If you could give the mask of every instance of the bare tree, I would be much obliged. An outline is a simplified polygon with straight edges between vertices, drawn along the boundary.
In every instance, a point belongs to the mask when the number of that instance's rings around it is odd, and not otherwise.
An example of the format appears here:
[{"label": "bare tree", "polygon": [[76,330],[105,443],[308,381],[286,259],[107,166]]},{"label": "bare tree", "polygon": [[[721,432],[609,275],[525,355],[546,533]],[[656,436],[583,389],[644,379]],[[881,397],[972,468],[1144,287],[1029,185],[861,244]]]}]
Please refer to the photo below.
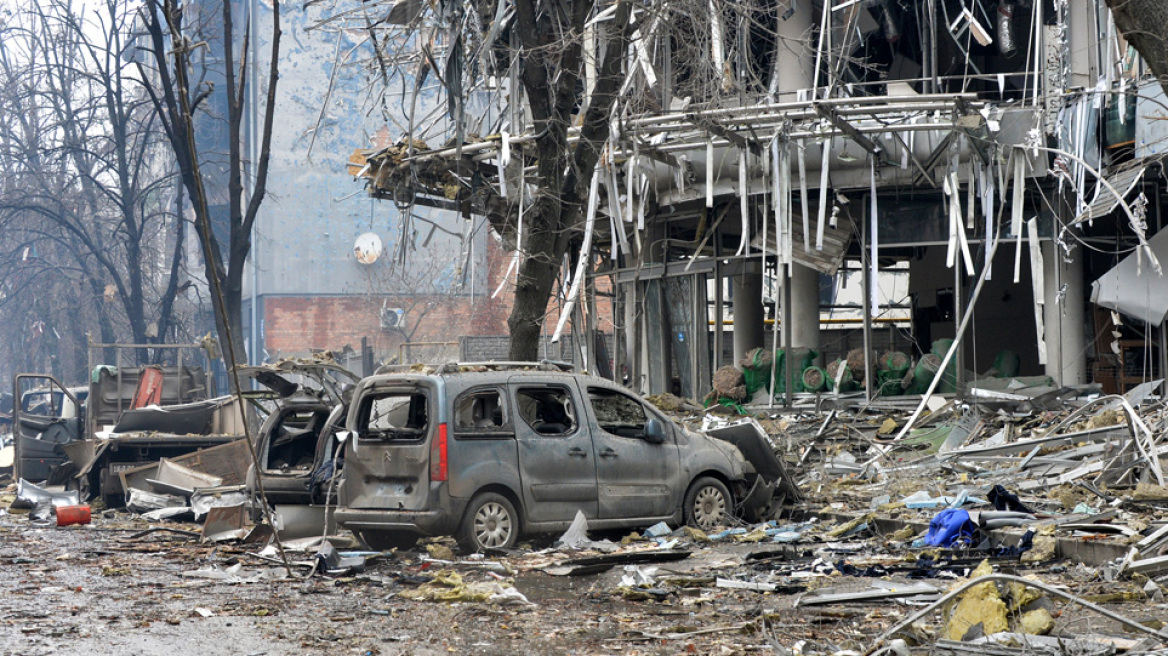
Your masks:
[{"label": "bare tree", "polygon": [[[246,109],[246,69],[252,25],[244,27],[241,46],[235,39],[236,20],[230,0],[214,0],[192,3],[175,0],[146,0],[139,14],[148,42],[141,48],[149,53],[150,65],[140,62],[141,81],[160,115],[161,125],[177,160],[182,179],[196,214],[195,225],[202,251],[205,276],[220,299],[212,303],[221,342],[231,342],[224,354],[243,354],[241,306],[244,267],[251,248],[251,233],[266,189],[277,88],[280,35],[280,0],[272,0],[272,25],[266,99],[262,112],[262,136],[249,199],[243,198],[243,181],[248,163],[242,154],[243,122]],[[203,172],[207,154],[195,138],[200,120],[226,120],[228,145],[227,184],[226,250],[214,228],[210,208],[210,194],[221,190],[207,190]],[[219,43],[225,88],[226,116],[200,115],[199,111],[215,89],[203,79],[207,58],[199,52]],[[193,19],[214,15],[214,11],[201,16],[200,11],[217,8],[221,21]],[[214,24],[222,31],[211,30]]]},{"label": "bare tree", "polygon": [[[0,198],[0,221],[4,222],[7,241],[35,247],[59,260],[51,268],[58,273],[70,268],[99,310],[100,339],[114,342],[122,325],[131,340],[142,343],[165,339],[175,327],[175,303],[182,279],[183,223],[166,202],[174,190],[174,177],[156,128],[158,117],[150,101],[127,79],[125,59],[132,48],[126,41],[133,15],[126,0],[107,0],[98,10],[83,14],[68,0],[46,0],[25,4],[7,26],[0,47],[0,73],[3,77],[0,141],[7,183]],[[28,257],[12,260],[10,272],[28,273]],[[75,330],[82,334],[89,328],[77,316]],[[67,268],[60,259],[72,260]]]}]

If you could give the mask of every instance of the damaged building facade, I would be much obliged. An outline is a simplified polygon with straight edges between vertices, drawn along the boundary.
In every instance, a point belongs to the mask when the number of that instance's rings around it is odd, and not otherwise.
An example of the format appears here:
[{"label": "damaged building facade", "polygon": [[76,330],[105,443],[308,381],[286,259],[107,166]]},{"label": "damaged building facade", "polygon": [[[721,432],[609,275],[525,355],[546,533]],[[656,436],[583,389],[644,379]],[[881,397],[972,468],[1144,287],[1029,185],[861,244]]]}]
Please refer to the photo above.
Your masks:
[{"label": "damaged building facade", "polygon": [[[647,393],[674,391],[699,400],[709,392],[713,372],[759,348],[793,354],[767,387],[786,390],[843,390],[849,377],[868,398],[922,391],[912,374],[936,372],[944,360],[958,363],[939,385],[940,391],[963,392],[980,376],[1037,377],[1054,386],[1098,382],[1106,392],[1122,392],[1163,372],[1166,302],[1158,254],[1162,254],[1164,93],[1117,30],[1104,2],[847,0],[828,2],[664,3],[635,11],[621,88],[585,214],[549,311],[567,311],[579,334],[608,335],[611,349],[582,349],[583,366],[612,375]],[[459,207],[473,214],[476,187],[490,186],[530,204],[527,149],[538,135],[510,74],[492,77],[479,93],[495,114],[439,149],[418,141],[368,152],[359,171],[376,196]],[[585,32],[586,71],[582,94],[586,105],[616,6],[597,6]],[[439,169],[477,171],[444,191],[423,173]],[[549,340],[568,334],[563,321],[548,320]],[[899,358],[895,381],[878,373]]]}]

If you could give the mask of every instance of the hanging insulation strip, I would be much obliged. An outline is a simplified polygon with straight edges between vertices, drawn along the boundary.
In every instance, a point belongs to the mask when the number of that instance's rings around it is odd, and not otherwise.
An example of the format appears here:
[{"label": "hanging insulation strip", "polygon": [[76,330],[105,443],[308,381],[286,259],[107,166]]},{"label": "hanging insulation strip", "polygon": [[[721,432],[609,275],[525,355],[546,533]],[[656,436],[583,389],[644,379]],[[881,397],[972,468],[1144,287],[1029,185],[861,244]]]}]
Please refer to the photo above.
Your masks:
[{"label": "hanging insulation strip", "polygon": [[583,242],[578,256],[576,268],[564,307],[560,314],[551,342],[558,343],[565,325],[570,317],[589,265],[591,258],[590,254],[599,199],[599,184],[600,170],[593,173],[589,194]]},{"label": "hanging insulation strip", "polygon": [[870,164],[870,238],[869,242],[870,248],[869,258],[870,262],[869,280],[870,300],[870,316],[874,317],[879,315],[879,270],[878,261],[879,239],[879,222],[878,199],[876,184],[876,155],[869,156]]},{"label": "hanging insulation strip", "polygon": [[1045,303],[1045,291],[1043,267],[1043,258],[1040,247],[1037,219],[1032,217],[1027,223],[1027,232],[1032,278],[1032,285],[1034,297],[1035,321],[1037,340],[1038,361],[1040,365],[1045,365],[1047,361],[1047,351],[1045,341],[1044,322],[1043,315]]},{"label": "hanging insulation strip", "polygon": [[1022,258],[1024,179],[1026,158],[1021,152],[1016,152],[1014,159],[1014,175],[1012,201],[1011,230],[1015,237],[1016,246],[1013,279],[1014,284],[1020,283],[1021,258]]},{"label": "hanging insulation strip", "polygon": [[747,167],[747,152],[745,148],[740,148],[738,160],[738,192],[740,201],[741,229],[740,242],[735,256],[739,256],[749,253],[749,240],[750,236],[749,221],[749,197]]},{"label": "hanging insulation strip", "polygon": [[815,246],[816,250],[823,250],[827,205],[828,207],[828,194],[830,159],[831,137],[824,140],[821,162],[819,193],[818,222],[816,229],[816,239]]}]

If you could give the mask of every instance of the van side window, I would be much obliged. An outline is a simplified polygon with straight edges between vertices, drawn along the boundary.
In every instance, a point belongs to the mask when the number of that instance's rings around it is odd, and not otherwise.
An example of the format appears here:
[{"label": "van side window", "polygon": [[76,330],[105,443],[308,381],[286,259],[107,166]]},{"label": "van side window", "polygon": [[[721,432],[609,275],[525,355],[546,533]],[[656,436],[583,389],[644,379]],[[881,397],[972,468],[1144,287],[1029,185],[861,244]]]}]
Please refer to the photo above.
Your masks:
[{"label": "van side window", "polygon": [[377,394],[364,401],[358,423],[363,429],[363,437],[374,439],[397,440],[418,440],[426,435],[428,427],[428,408],[425,394],[418,392],[390,392]]},{"label": "van side window", "polygon": [[501,393],[496,389],[479,389],[464,393],[455,401],[454,422],[456,431],[465,434],[497,434],[507,429],[508,423]]},{"label": "van side window", "polygon": [[644,405],[632,398],[620,393],[602,388],[590,387],[588,392],[594,415],[600,428],[613,435],[629,438],[644,438],[644,430],[647,419]]},{"label": "van side window", "polygon": [[544,388],[520,388],[517,393],[518,414],[537,434],[550,436],[567,435],[576,432],[577,422],[570,395],[566,389],[557,387],[548,387]]}]

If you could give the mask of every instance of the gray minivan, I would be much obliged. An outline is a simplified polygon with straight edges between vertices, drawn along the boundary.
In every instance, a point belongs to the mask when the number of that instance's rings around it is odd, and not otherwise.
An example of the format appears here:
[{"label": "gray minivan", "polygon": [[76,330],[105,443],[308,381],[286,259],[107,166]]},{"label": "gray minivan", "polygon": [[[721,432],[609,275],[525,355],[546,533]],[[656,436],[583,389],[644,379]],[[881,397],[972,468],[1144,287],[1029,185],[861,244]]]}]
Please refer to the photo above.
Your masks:
[{"label": "gray minivan", "polygon": [[682,429],[645,402],[609,381],[588,375],[544,370],[504,370],[450,365],[431,373],[398,373],[372,376],[361,381],[353,396],[348,415],[344,474],[339,486],[336,520],[374,549],[412,544],[420,536],[454,535],[468,551],[512,547],[521,535],[564,530],[581,510],[592,528],[620,528],[682,522],[708,528],[770,502],[770,494],[755,494],[759,486],[753,469],[734,445]]}]

